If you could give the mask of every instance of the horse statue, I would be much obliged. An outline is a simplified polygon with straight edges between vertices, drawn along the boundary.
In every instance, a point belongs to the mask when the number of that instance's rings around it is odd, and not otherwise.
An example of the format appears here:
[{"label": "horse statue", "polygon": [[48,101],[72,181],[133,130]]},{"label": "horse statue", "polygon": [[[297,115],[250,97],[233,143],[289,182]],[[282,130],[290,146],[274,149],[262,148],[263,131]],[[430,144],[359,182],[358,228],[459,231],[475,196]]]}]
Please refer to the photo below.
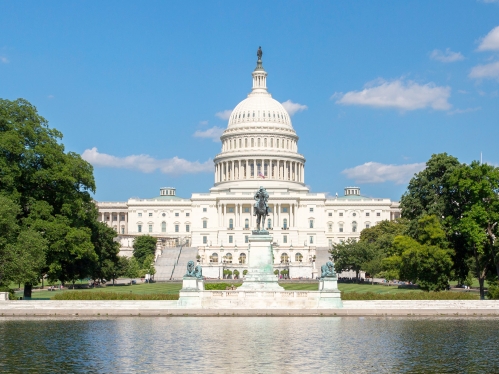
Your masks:
[{"label": "horse statue", "polygon": [[257,217],[257,230],[260,231],[260,224],[262,224],[262,230],[264,226],[265,220],[269,213],[269,208],[267,203],[269,196],[265,189],[261,186],[260,189],[255,193],[254,197],[255,201],[254,208],[254,213],[253,215]]}]

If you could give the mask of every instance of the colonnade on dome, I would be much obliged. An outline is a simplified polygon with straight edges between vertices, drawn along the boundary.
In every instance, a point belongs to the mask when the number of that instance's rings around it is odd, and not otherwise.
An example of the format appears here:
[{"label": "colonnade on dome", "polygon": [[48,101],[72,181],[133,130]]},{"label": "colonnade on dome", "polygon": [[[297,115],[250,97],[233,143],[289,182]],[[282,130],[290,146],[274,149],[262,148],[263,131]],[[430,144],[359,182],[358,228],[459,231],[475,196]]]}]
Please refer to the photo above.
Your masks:
[{"label": "colonnade on dome", "polygon": [[220,183],[230,181],[260,179],[277,180],[304,183],[304,164],[300,161],[289,161],[289,159],[269,158],[246,158],[242,159],[233,159],[226,161],[219,161],[215,166],[215,183]]}]

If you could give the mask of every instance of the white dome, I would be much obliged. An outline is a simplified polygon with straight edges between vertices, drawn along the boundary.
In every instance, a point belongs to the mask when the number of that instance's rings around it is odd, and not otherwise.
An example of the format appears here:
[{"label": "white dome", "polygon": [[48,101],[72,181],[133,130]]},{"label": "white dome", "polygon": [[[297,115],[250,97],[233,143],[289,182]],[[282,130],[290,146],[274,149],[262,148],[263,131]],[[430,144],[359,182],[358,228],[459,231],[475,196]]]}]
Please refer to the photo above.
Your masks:
[{"label": "white dome", "polygon": [[292,124],[289,115],[281,103],[272,98],[270,94],[252,93],[246,99],[242,101],[236,106],[231,115],[229,120],[228,127],[230,127],[238,124],[257,123],[262,122],[260,123],[268,124],[273,123],[292,127]]}]

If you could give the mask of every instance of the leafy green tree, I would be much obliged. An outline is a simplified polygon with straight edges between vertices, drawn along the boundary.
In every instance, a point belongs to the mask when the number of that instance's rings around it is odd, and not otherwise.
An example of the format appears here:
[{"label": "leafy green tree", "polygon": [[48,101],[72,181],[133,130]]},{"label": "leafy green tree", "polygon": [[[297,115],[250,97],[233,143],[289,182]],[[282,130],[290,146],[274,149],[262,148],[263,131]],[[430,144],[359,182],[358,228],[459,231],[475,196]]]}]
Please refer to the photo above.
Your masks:
[{"label": "leafy green tree", "polygon": [[474,260],[474,271],[479,281],[481,299],[485,297],[484,283],[485,279],[495,272],[495,280],[499,275],[499,260],[498,249],[495,242],[496,237],[499,233],[499,168],[475,161],[468,165],[464,164],[454,169],[448,181],[448,185],[451,192],[451,197],[448,202],[449,208],[453,214],[445,218],[451,230],[453,241],[462,244],[458,249],[464,259],[470,257]]},{"label": "leafy green tree", "polygon": [[[92,234],[92,226],[97,217],[97,211],[89,192],[96,192],[92,166],[75,153],[71,152],[66,153],[64,147],[60,142],[62,134],[54,129],[50,129],[46,120],[39,115],[35,107],[23,99],[12,101],[0,99],[0,193],[18,205],[20,210],[16,217],[17,223],[21,230],[31,229],[37,232],[46,240],[45,263],[41,272],[48,274],[50,279],[58,279],[63,282],[84,277],[92,272],[88,265],[98,260],[91,238]],[[30,296],[32,283],[24,282],[25,296]],[[36,240],[32,234],[30,241]]]},{"label": "leafy green tree", "polygon": [[93,279],[98,279],[102,281],[104,279],[115,279],[115,274],[118,266],[119,269],[119,243],[114,239],[118,236],[114,229],[111,228],[104,223],[100,222],[95,222],[92,226],[92,231],[91,240],[97,256],[97,261],[91,263],[91,268],[92,272],[91,275]]},{"label": "leafy green tree", "polygon": [[149,255],[154,255],[155,253],[157,243],[157,239],[149,235],[144,235],[135,238],[133,245],[133,256],[142,264],[145,258]]},{"label": "leafy green tree", "polygon": [[354,239],[348,239],[347,241],[334,244],[330,252],[335,264],[335,270],[339,273],[343,271],[355,271],[356,275],[356,281],[359,281],[359,274],[365,264],[374,259],[376,252],[372,245],[366,241],[357,241]]},{"label": "leafy green tree", "polygon": [[[126,267],[123,272],[124,276],[131,279],[136,278],[140,276],[140,265],[136,258],[132,257],[128,259],[127,259],[126,263],[127,261]],[[121,260],[123,264],[124,262],[125,264],[125,260]]]}]

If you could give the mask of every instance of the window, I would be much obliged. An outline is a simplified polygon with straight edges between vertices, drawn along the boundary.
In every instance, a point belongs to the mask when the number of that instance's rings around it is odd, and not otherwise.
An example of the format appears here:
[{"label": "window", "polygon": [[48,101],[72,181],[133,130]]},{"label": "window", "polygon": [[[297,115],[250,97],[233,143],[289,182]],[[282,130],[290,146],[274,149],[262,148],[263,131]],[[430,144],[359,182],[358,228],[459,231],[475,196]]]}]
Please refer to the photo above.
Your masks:
[{"label": "window", "polygon": [[166,232],[166,222],[163,221],[161,225],[161,230],[162,232]]},{"label": "window", "polygon": [[153,213],[149,213],[148,216],[151,217],[153,216]]},{"label": "window", "polygon": [[125,227],[122,226],[121,229],[121,234],[125,234]]},{"label": "window", "polygon": [[288,212],[288,208],[287,207],[283,207],[282,210],[283,213],[287,213]]},{"label": "window", "polygon": [[138,227],[138,232],[141,233],[142,231],[142,225],[139,224]]},{"label": "window", "polygon": [[370,215],[370,213],[368,212],[366,212],[366,217],[369,217]]},{"label": "window", "polygon": [[314,212],[314,208],[312,207],[310,208],[309,209],[310,212]]},{"label": "window", "polygon": [[229,229],[233,229],[233,219],[229,219]]},{"label": "window", "polygon": [[138,215],[138,217],[142,217],[142,213],[139,212]]},{"label": "window", "polygon": [[343,212],[341,212],[340,211],[339,216],[343,216]]},{"label": "window", "polygon": [[330,249],[332,247],[333,243],[332,239],[329,239],[328,242]]},{"label": "window", "polygon": [[190,232],[190,225],[188,224],[186,224],[185,229],[186,232]]},{"label": "window", "polygon": [[328,215],[329,216],[331,217],[332,216],[332,212],[329,212]]},{"label": "window", "polygon": [[352,232],[356,232],[357,230],[357,225],[356,221],[353,221],[352,224]]},{"label": "window", "polygon": [[315,237],[311,236],[309,238],[309,243],[312,244],[314,243],[314,239],[313,238]]},{"label": "window", "polygon": [[178,217],[179,215],[178,211],[177,213],[176,211],[175,216]]},{"label": "window", "polygon": [[229,235],[229,243],[233,244],[231,243],[233,243],[233,236],[231,235]]},{"label": "window", "polygon": [[207,220],[203,220],[203,225],[202,226],[203,228],[207,228]]},{"label": "window", "polygon": [[295,261],[299,261],[301,262],[303,258],[304,257],[300,254],[302,253],[296,253],[295,257]]},{"label": "window", "polygon": [[332,224],[328,224],[328,231],[331,232],[332,232],[333,225]]},{"label": "window", "polygon": [[207,208],[205,206],[203,209],[203,212],[207,212]]},{"label": "window", "polygon": [[212,253],[212,255],[210,257],[210,262],[218,263],[218,254],[216,253]]},{"label": "window", "polygon": [[288,222],[287,219],[283,219],[283,228],[286,229],[287,229]]},{"label": "window", "polygon": [[287,239],[288,239],[287,235],[283,235],[283,243],[287,243]]},{"label": "window", "polygon": [[356,213],[351,214],[355,217],[356,215]]},{"label": "window", "polygon": [[271,229],[272,225],[272,221],[273,220],[269,219],[267,221],[267,228],[270,229]]},{"label": "window", "polygon": [[310,220],[309,221],[309,228],[313,229],[314,227],[314,220],[312,219]]},{"label": "window", "polygon": [[282,255],[281,253],[281,263],[285,263],[289,261],[289,258],[287,253],[283,253]]},{"label": "window", "polygon": [[114,215],[113,213],[112,219],[113,221],[117,221],[117,215]]},{"label": "window", "polygon": [[230,212],[228,213],[233,213],[234,212],[234,208],[233,207],[229,207],[228,211]]},{"label": "window", "polygon": [[179,224],[175,225],[175,232],[179,232],[179,225],[177,225]]},{"label": "window", "polygon": [[162,217],[165,217],[166,215],[166,213],[162,213]]},{"label": "window", "polygon": [[241,253],[239,257],[239,263],[241,264],[245,264],[246,262],[246,255],[245,253]]},{"label": "window", "polygon": [[247,234],[245,237],[245,243],[249,243],[249,237]]},{"label": "window", "polygon": [[378,212],[378,213],[375,214],[379,217],[380,215],[381,217],[381,213]]},{"label": "window", "polygon": [[186,214],[186,217],[189,217],[190,215],[190,213],[188,211]]},{"label": "window", "polygon": [[250,208],[248,207],[244,207],[244,213],[249,213],[250,212]]},{"label": "window", "polygon": [[149,224],[151,225],[148,225],[148,231],[151,232],[153,231],[153,225]]},{"label": "window", "polygon": [[340,224],[339,227],[339,232],[343,232],[343,224]]},{"label": "window", "polygon": [[207,244],[207,236],[203,236],[203,240],[202,238],[203,242],[202,240],[203,244]]},{"label": "window", "polygon": [[368,223],[366,223],[365,226],[366,228],[370,228],[370,224]]},{"label": "window", "polygon": [[249,219],[246,218],[245,221],[244,227],[245,229],[249,229]]}]

